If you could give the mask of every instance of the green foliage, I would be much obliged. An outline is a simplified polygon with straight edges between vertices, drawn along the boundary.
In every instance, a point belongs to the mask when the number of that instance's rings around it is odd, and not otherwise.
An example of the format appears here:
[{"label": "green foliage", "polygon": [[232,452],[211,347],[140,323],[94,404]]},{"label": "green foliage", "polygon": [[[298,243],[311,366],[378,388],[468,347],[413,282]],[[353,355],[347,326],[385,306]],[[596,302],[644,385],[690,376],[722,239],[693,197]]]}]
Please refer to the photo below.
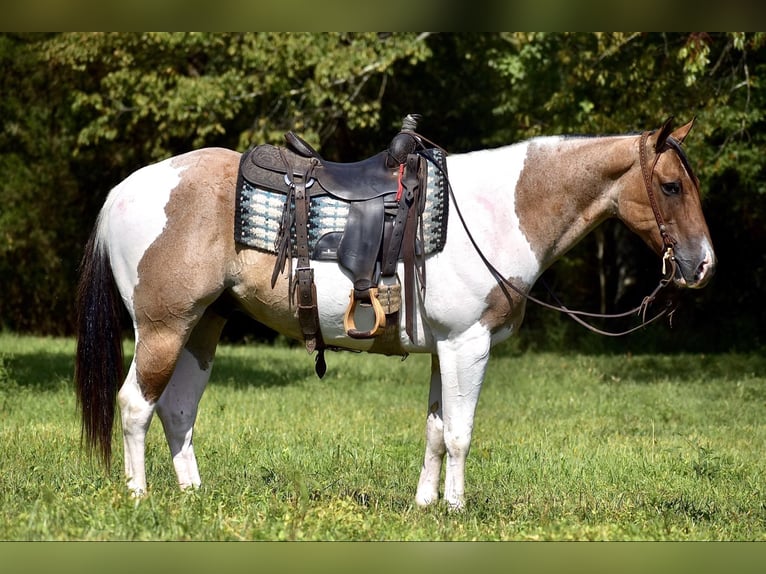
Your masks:
[{"label": "green foliage", "polygon": [[85,119],[78,135],[78,147],[94,146],[104,141],[122,140],[145,146],[145,155],[155,160],[184,147],[203,147],[227,135],[243,149],[253,142],[280,141],[285,130],[296,129],[315,143],[329,136],[341,120],[352,130],[377,126],[386,81],[401,60],[413,64],[429,55],[425,41],[412,34],[395,34],[383,38],[373,33],[286,34],[282,33],[85,33],[58,35],[44,45],[45,59],[64,74],[88,80],[72,92],[72,108]]},{"label": "green foliage", "polygon": [[0,102],[1,129],[0,134],[0,272],[0,327],[55,333],[70,332],[68,317],[71,308],[72,286],[76,279],[75,269],[82,237],[78,227],[83,214],[79,188],[70,169],[68,155],[74,136],[66,110],[61,105],[65,96],[49,83],[45,68],[41,66],[35,47],[42,36],[2,34],[0,38],[0,90],[4,94]]},{"label": "green foliage", "polygon": [[[762,119],[763,95],[759,88],[763,65],[764,34],[760,33],[699,33],[685,34],[616,32],[612,33],[511,33],[503,35],[506,46],[492,50],[488,65],[506,79],[509,86],[495,110],[498,115],[513,117],[519,131],[509,133],[510,138],[557,133],[620,133],[631,129],[640,130],[657,127],[666,117],[675,116],[682,122],[698,116],[698,134],[687,143],[703,181],[723,172],[731,165],[718,153],[736,143],[737,151],[729,159],[743,159],[736,167],[754,174],[762,172],[764,160],[751,139],[761,137],[757,127]],[[711,148],[719,161],[710,163],[702,152],[710,146],[709,138],[724,135],[722,149]],[[748,148],[747,156],[739,158],[744,146]]]},{"label": "green foliage", "polygon": [[242,149],[257,141],[277,141],[287,129],[296,129],[316,145],[331,135],[340,121],[350,130],[377,125],[386,83],[398,62],[415,63],[428,55],[424,39],[415,35],[336,34],[84,33],[45,35],[0,34],[1,87],[6,96],[0,104],[3,120],[0,138],[0,260],[0,326],[16,330],[55,333],[71,333],[76,272],[85,241],[108,190],[131,171],[146,163],[199,146],[218,145]]},{"label": "green foliage", "polygon": [[201,407],[194,439],[204,484],[197,492],[179,492],[160,424],[155,421],[147,439],[148,497],[139,502],[129,499],[122,480],[120,431],[115,431],[115,459],[108,475],[80,450],[78,420],[70,381],[74,341],[0,335],[0,419],[0,540],[763,540],[766,536],[763,450],[766,444],[762,414],[766,398],[766,363],[760,354],[598,355],[542,353],[492,357],[478,411],[467,472],[468,508],[458,515],[439,505],[422,511],[412,504],[423,451],[429,358],[416,355],[401,363],[397,358],[352,354],[331,354],[326,378],[317,380],[305,350],[259,346],[222,346]]},{"label": "green foliage", "polygon": [[[150,162],[197,147],[217,145],[241,150],[257,142],[281,142],[284,131],[296,130],[330,159],[351,162],[386,146],[406,113],[422,113],[421,133],[452,152],[499,145],[542,134],[622,133],[658,127],[667,116],[699,120],[684,146],[701,181],[707,215],[720,262],[719,278],[688,304],[689,327],[730,334],[720,343],[751,348],[764,344],[761,333],[766,311],[759,301],[766,272],[766,183],[763,79],[766,63],[766,33],[661,33],[615,32],[601,33],[113,33],[0,34],[1,100],[0,166],[0,325],[8,329],[62,334],[70,332],[76,273],[82,247],[108,190],[135,169]],[[634,305],[656,282],[656,258],[623,231],[609,226],[601,237],[589,237],[548,274],[549,282],[564,287],[569,307],[624,309]],[[559,321],[537,318],[540,311],[530,306],[527,323],[533,327]],[[598,275],[606,280],[607,289],[600,293]]]}]

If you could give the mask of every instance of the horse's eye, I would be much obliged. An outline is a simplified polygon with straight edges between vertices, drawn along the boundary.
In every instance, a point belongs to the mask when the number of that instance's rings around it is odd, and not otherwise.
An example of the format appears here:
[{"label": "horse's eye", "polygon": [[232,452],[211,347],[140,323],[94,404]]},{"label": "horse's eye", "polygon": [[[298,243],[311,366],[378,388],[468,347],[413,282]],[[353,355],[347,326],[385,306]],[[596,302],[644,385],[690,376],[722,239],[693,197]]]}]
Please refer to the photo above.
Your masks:
[{"label": "horse's eye", "polygon": [[679,181],[675,181],[671,182],[662,183],[661,185],[663,192],[667,195],[676,195],[680,193],[681,189],[681,185]]}]

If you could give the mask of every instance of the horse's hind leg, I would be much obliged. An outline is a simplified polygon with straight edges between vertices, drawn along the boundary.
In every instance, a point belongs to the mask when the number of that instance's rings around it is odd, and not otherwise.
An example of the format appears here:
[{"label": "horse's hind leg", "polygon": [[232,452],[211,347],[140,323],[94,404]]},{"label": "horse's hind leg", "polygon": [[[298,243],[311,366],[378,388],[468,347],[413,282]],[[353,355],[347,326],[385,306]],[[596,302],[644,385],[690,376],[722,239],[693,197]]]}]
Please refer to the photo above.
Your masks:
[{"label": "horse's hind leg", "polygon": [[146,400],[140,388],[136,370],[136,358],[134,357],[127,376],[118,394],[118,403],[120,410],[123,436],[125,473],[128,488],[133,495],[142,496],[146,490],[145,455],[145,439],[154,411],[154,404]]},{"label": "horse's hind leg", "polygon": [[125,469],[128,489],[136,496],[141,496],[146,490],[145,455],[145,439],[158,401],[169,381],[176,367],[184,342],[183,329],[161,328],[154,324],[146,323],[136,328],[136,341],[135,354],[127,377],[118,394],[118,404],[120,409],[123,434]]},{"label": "horse's hind leg", "polygon": [[162,424],[171,454],[179,485],[183,489],[190,487],[198,487],[201,483],[192,441],[193,428],[196,418],[198,405],[209,378],[210,368],[202,368],[194,356],[185,348],[179,358],[175,371],[163,394],[157,404],[157,412]]},{"label": "horse's hind leg", "polygon": [[420,506],[430,505],[438,499],[438,495],[442,463],[446,452],[446,447],[444,439],[444,427],[442,411],[442,387],[439,360],[437,355],[432,355],[428,414],[426,421],[426,448],[424,460],[418,484],[416,496],[416,503]]},{"label": "horse's hind leg", "polygon": [[174,373],[157,404],[157,413],[162,423],[171,454],[179,485],[183,489],[190,487],[198,487],[201,483],[198,467],[194,451],[192,437],[200,400],[210,377],[216,347],[226,320],[209,309],[194,329],[178,360]]}]

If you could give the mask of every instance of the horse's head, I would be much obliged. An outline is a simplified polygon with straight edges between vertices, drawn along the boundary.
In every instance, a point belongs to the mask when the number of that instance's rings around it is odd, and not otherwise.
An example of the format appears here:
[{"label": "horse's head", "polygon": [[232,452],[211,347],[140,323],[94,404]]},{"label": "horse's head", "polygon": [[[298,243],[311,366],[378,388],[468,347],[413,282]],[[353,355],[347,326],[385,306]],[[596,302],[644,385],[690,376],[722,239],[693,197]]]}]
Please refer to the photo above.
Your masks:
[{"label": "horse's head", "polygon": [[716,260],[708,228],[702,212],[698,181],[691,168],[681,144],[691,129],[694,120],[673,131],[671,117],[659,130],[644,133],[637,139],[639,160],[636,164],[639,168],[630,170],[631,184],[622,191],[618,203],[618,215],[628,227],[638,234],[653,250],[667,259],[673,258],[675,263],[673,280],[676,285],[699,289],[707,284],[714,272]]}]

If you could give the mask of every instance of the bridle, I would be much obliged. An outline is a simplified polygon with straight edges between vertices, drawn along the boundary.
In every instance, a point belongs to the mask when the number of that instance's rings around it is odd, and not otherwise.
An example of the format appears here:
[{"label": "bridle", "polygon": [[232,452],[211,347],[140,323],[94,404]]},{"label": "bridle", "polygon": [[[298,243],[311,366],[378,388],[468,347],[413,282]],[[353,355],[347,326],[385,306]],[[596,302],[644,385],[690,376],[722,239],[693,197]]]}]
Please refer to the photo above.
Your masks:
[{"label": "bridle", "polygon": [[675,258],[674,249],[677,242],[668,232],[665,222],[660,210],[652,187],[652,176],[660,155],[659,150],[656,154],[650,170],[647,167],[647,141],[651,132],[643,132],[640,137],[639,142],[639,155],[640,165],[646,190],[651,208],[653,212],[663,243],[664,250],[663,261],[663,275],[665,275],[666,265],[666,261],[670,260],[675,263]]},{"label": "bridle", "polygon": [[[663,242],[664,251],[662,261],[662,277],[653,291],[643,299],[639,305],[625,312],[613,314],[607,314],[573,310],[566,307],[546,285],[547,289],[557,304],[553,305],[537,298],[524,291],[505,278],[487,258],[478,245],[470,231],[456,201],[455,195],[447,174],[440,166],[429,157],[427,151],[420,151],[421,155],[433,164],[445,177],[453,207],[472,245],[482,261],[498,283],[507,299],[511,302],[511,295],[505,288],[507,287],[523,298],[548,309],[563,313],[579,324],[595,333],[606,336],[617,337],[626,335],[641,329],[667,315],[672,315],[674,308],[673,301],[667,300],[664,308],[650,318],[646,318],[648,307],[654,302],[658,295],[672,280],[677,270],[674,248],[677,242],[669,233],[652,188],[652,177],[661,152],[658,152],[649,169],[646,154],[648,137],[652,132],[642,132],[639,141],[639,160],[646,192]],[[585,321],[582,317],[601,319],[616,319],[628,317],[632,315],[641,316],[641,323],[629,329],[617,332],[602,330]]]}]

